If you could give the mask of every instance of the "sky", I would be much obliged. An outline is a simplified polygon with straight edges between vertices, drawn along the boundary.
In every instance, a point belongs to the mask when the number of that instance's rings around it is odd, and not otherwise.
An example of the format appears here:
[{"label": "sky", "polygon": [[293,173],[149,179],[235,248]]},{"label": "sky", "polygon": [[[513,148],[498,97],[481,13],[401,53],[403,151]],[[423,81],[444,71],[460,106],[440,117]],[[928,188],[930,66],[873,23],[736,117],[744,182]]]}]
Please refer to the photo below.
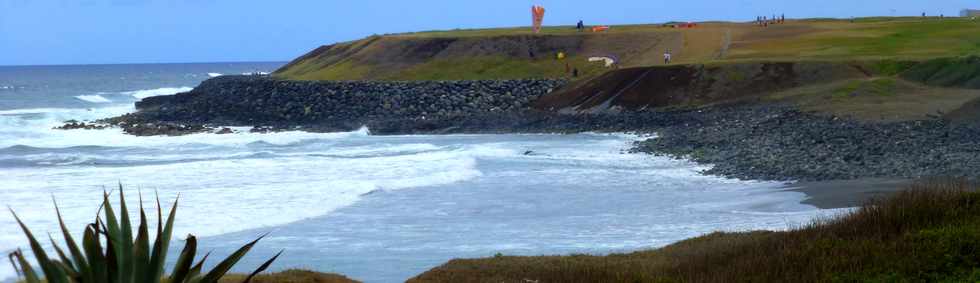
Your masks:
[{"label": "sky", "polygon": [[603,0],[599,1],[545,0],[532,1],[520,0],[342,0],[0,0],[0,65],[102,64],[261,61],[287,61],[321,45],[352,40],[375,34],[447,29],[526,26],[531,25],[530,6],[536,4],[546,7],[545,25],[572,25],[580,19],[589,24],[622,24],[712,20],[747,21],[758,15],[786,14],[788,18],[829,17],[844,18],[866,16],[919,15],[923,12],[933,15],[958,15],[962,8],[980,8],[980,0],[842,0],[801,1],[789,0],[714,0]]}]

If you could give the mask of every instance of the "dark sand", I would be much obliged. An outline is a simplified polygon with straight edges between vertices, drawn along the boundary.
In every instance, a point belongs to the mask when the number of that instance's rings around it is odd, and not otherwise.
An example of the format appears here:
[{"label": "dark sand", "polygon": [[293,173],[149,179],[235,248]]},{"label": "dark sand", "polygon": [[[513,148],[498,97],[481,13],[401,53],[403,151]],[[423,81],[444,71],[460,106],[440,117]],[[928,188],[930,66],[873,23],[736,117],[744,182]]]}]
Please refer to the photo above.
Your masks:
[{"label": "dark sand", "polygon": [[864,179],[809,182],[800,182],[788,185],[788,190],[806,193],[807,197],[802,203],[812,205],[822,209],[857,207],[876,197],[885,197],[892,193],[905,190],[914,180],[903,179],[865,178]]}]

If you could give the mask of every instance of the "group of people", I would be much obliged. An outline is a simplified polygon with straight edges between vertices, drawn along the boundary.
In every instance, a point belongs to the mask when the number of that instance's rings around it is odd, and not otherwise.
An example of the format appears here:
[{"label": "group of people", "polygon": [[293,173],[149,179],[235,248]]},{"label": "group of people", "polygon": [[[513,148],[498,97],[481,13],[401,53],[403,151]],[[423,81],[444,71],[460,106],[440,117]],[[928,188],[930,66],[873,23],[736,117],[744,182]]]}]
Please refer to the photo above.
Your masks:
[{"label": "group of people", "polygon": [[755,22],[758,25],[764,27],[768,27],[769,25],[786,23],[785,22],[785,14],[783,14],[778,17],[774,14],[771,18],[766,16],[758,16]]}]

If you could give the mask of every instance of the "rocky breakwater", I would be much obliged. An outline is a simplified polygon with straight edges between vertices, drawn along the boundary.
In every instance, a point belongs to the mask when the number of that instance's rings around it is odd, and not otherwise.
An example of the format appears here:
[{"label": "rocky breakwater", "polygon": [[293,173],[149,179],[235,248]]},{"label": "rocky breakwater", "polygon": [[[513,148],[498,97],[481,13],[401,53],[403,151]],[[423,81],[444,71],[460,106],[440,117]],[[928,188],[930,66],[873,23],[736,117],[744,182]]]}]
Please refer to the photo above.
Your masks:
[{"label": "rocky breakwater", "polygon": [[[516,117],[529,110],[532,102],[564,84],[564,80],[535,80],[436,81],[422,82],[333,81],[285,81],[266,76],[223,76],[207,80],[190,92],[166,96],[150,97],[136,103],[138,112],[107,120],[111,124],[119,125],[129,133],[138,135],[180,134],[185,132],[168,133],[159,131],[160,127],[171,128],[190,127],[197,130],[199,125],[244,126],[258,126],[264,128],[291,129],[300,128],[310,131],[349,131],[367,125],[373,132],[399,134],[454,132],[484,132],[494,130],[483,128],[486,124],[477,122],[491,117],[500,120],[524,121]],[[494,125],[502,131],[514,125]]]}]

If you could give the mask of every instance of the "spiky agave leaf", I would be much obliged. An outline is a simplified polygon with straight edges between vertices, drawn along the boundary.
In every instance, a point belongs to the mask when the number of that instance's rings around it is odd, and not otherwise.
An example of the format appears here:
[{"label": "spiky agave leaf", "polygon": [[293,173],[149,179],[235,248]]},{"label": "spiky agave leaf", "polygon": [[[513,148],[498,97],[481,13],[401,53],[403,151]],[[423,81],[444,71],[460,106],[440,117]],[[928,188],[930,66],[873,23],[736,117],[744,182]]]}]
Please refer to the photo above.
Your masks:
[{"label": "spiky agave leaf", "polygon": [[[15,268],[18,272],[24,276],[26,283],[39,283],[41,282],[37,274],[26,259],[23,254],[22,250],[18,249],[11,253],[10,257],[16,258],[17,264],[14,264]],[[12,265],[14,262],[12,259]]]},{"label": "spiky agave leaf", "polygon": [[124,195],[124,191],[120,182],[119,187],[119,195],[120,209],[119,214],[120,220],[119,233],[120,239],[116,251],[119,283],[129,283],[133,282],[133,274],[134,268],[138,261],[133,258],[134,245],[130,218]]},{"label": "spiky agave leaf", "polygon": [[258,268],[249,275],[243,282],[244,283],[249,283],[253,278],[253,277],[262,272],[266,270],[283,252],[283,250],[280,250],[277,254],[265,262]]},{"label": "spiky agave leaf", "polygon": [[[54,196],[51,197],[54,204],[56,213],[63,236],[70,253],[72,254],[72,263],[77,271],[84,276],[84,275],[89,274],[88,269],[88,263],[84,255],[79,248],[74,239],[69,232],[65,224]],[[84,277],[85,282],[93,282],[91,278]]]},{"label": "spiky agave leaf", "polygon": [[83,235],[83,245],[86,256],[89,263],[90,277],[95,280],[90,282],[110,282],[110,277],[108,274],[108,266],[104,252],[99,239],[99,225],[97,220],[97,223],[89,224],[86,228]]},{"label": "spiky agave leaf", "polygon": [[[107,245],[113,243],[121,241],[122,238],[119,226],[119,222],[109,200],[109,193],[104,191],[103,205],[102,203],[104,218],[100,223],[102,227],[101,232],[108,240]],[[116,253],[116,250],[108,249],[106,250]],[[109,256],[108,252],[106,256]]]},{"label": "spiky agave leaf", "polygon": [[48,282],[53,283],[68,283],[62,270],[53,264],[40,244],[27,227],[12,209],[10,210],[18,224],[20,226],[27,237],[32,250]]},{"label": "spiky agave leaf", "polygon": [[153,245],[147,276],[144,280],[148,282],[154,282],[163,276],[165,262],[169,245],[172,235],[173,227],[180,195],[178,194],[167,217],[165,226],[161,226],[163,220],[162,215],[162,210],[158,194],[156,198],[158,218],[157,236]]},{"label": "spiky agave leaf", "polygon": [[140,221],[137,230],[137,234],[133,248],[132,260],[133,272],[133,282],[156,282],[156,280],[148,280],[144,277],[147,273],[150,261],[149,256],[150,250],[148,237],[149,232],[148,232],[146,216],[142,204],[142,199],[140,196],[140,207],[139,205]]},{"label": "spiky agave leaf", "polygon": [[243,246],[226,258],[205,275],[201,280],[202,283],[215,283],[229,271],[231,267],[239,261],[258,241],[265,237],[265,234],[257,239]]},{"label": "spiky agave leaf", "polygon": [[60,247],[54,240],[52,236],[49,234],[49,239],[58,256],[61,261],[53,261],[53,263],[63,271],[70,281],[80,281],[80,275],[78,271],[74,269],[71,261]]},{"label": "spiky agave leaf", "polygon": [[200,276],[203,265],[209,256],[211,252],[207,252],[202,259],[189,270],[184,282],[189,282],[196,283],[202,281]]},{"label": "spiky agave leaf", "polygon": [[196,253],[197,246],[196,237],[189,235],[188,236],[183,249],[177,261],[171,274],[170,281],[172,283],[183,283],[190,273],[192,263]]}]

